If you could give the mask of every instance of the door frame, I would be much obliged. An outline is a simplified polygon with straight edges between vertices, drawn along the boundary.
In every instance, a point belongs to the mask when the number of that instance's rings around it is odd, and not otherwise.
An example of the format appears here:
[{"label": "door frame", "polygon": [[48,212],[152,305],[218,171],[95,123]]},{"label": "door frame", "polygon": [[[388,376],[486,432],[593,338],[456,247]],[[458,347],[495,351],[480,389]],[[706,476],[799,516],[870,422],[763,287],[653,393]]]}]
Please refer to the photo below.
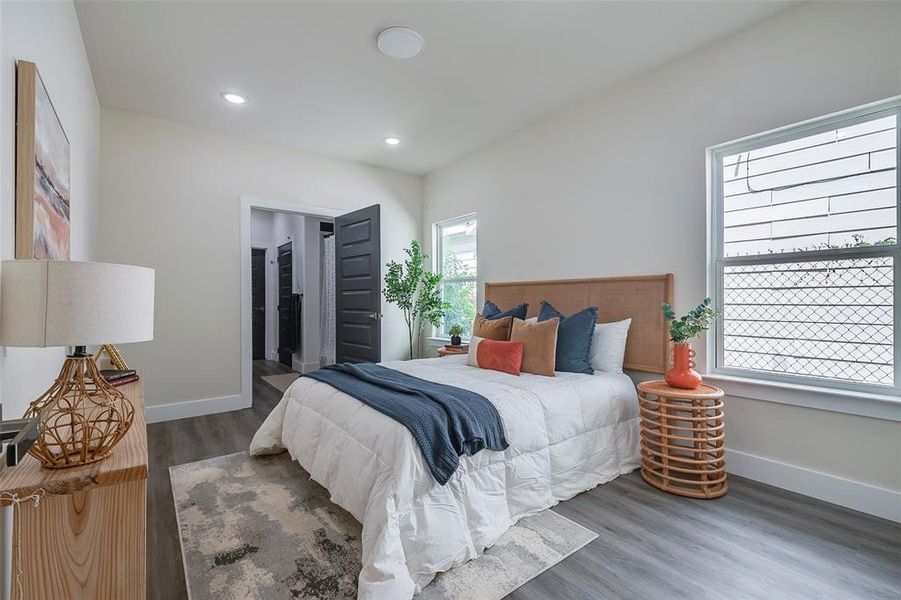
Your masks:
[{"label": "door frame", "polygon": [[239,204],[240,214],[240,280],[241,316],[240,321],[242,409],[252,407],[252,310],[251,285],[251,268],[250,261],[244,259],[251,254],[251,210],[255,209],[289,213],[312,217],[333,219],[354,209],[342,209],[303,204],[280,200],[275,200],[249,195],[241,195]]}]

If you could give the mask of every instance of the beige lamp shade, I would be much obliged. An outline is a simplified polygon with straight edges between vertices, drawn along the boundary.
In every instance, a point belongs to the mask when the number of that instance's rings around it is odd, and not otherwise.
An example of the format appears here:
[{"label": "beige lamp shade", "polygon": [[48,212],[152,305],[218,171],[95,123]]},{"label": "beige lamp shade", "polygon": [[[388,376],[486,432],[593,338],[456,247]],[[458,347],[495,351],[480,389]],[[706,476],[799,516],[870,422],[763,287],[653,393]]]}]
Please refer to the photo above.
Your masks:
[{"label": "beige lamp shade", "polygon": [[127,343],[152,340],[153,336],[154,296],[155,271],[151,268],[115,264],[71,261],[7,260],[0,265],[0,346],[45,347]]}]

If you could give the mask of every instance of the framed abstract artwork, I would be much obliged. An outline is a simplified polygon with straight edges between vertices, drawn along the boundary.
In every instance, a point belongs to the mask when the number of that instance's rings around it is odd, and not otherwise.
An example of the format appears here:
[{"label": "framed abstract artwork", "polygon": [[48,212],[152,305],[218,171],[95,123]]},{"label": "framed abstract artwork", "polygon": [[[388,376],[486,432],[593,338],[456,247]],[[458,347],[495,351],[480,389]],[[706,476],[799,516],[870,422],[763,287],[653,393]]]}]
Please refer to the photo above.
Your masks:
[{"label": "framed abstract artwork", "polygon": [[16,209],[15,258],[20,259],[37,259],[68,260],[70,256],[70,145],[62,125],[34,63],[18,60],[17,65],[16,153]]}]

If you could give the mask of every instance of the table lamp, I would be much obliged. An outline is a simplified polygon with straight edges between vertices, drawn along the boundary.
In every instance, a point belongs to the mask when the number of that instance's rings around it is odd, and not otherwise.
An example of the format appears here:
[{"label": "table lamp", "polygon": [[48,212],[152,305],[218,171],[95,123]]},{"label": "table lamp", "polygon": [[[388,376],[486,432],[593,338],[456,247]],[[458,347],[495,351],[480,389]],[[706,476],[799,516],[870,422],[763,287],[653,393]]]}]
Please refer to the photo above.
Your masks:
[{"label": "table lamp", "polygon": [[40,417],[41,423],[37,440],[28,451],[47,468],[61,468],[91,463],[106,458],[130,428],[134,415],[134,407],[122,393],[104,380],[86,346],[145,341],[153,339],[154,269],[126,265],[71,261],[7,260],[0,263],[0,345],[19,347],[73,347],[55,381],[46,392],[30,404],[25,417]]}]

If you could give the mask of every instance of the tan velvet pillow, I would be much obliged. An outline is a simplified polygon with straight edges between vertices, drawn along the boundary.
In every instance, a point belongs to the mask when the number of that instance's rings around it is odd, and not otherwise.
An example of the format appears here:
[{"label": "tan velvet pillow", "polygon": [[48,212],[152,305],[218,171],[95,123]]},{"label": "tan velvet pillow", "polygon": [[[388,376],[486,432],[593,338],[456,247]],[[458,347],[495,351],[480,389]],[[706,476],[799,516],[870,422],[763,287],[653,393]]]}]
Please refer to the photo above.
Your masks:
[{"label": "tan velvet pillow", "polygon": [[523,354],[521,366],[521,372],[547,376],[554,376],[559,318],[555,318],[533,323],[514,318],[510,341],[523,341]]},{"label": "tan velvet pillow", "polygon": [[507,341],[510,339],[513,317],[511,316],[490,320],[481,315],[477,315],[473,325],[473,335],[486,339],[500,341]]}]

